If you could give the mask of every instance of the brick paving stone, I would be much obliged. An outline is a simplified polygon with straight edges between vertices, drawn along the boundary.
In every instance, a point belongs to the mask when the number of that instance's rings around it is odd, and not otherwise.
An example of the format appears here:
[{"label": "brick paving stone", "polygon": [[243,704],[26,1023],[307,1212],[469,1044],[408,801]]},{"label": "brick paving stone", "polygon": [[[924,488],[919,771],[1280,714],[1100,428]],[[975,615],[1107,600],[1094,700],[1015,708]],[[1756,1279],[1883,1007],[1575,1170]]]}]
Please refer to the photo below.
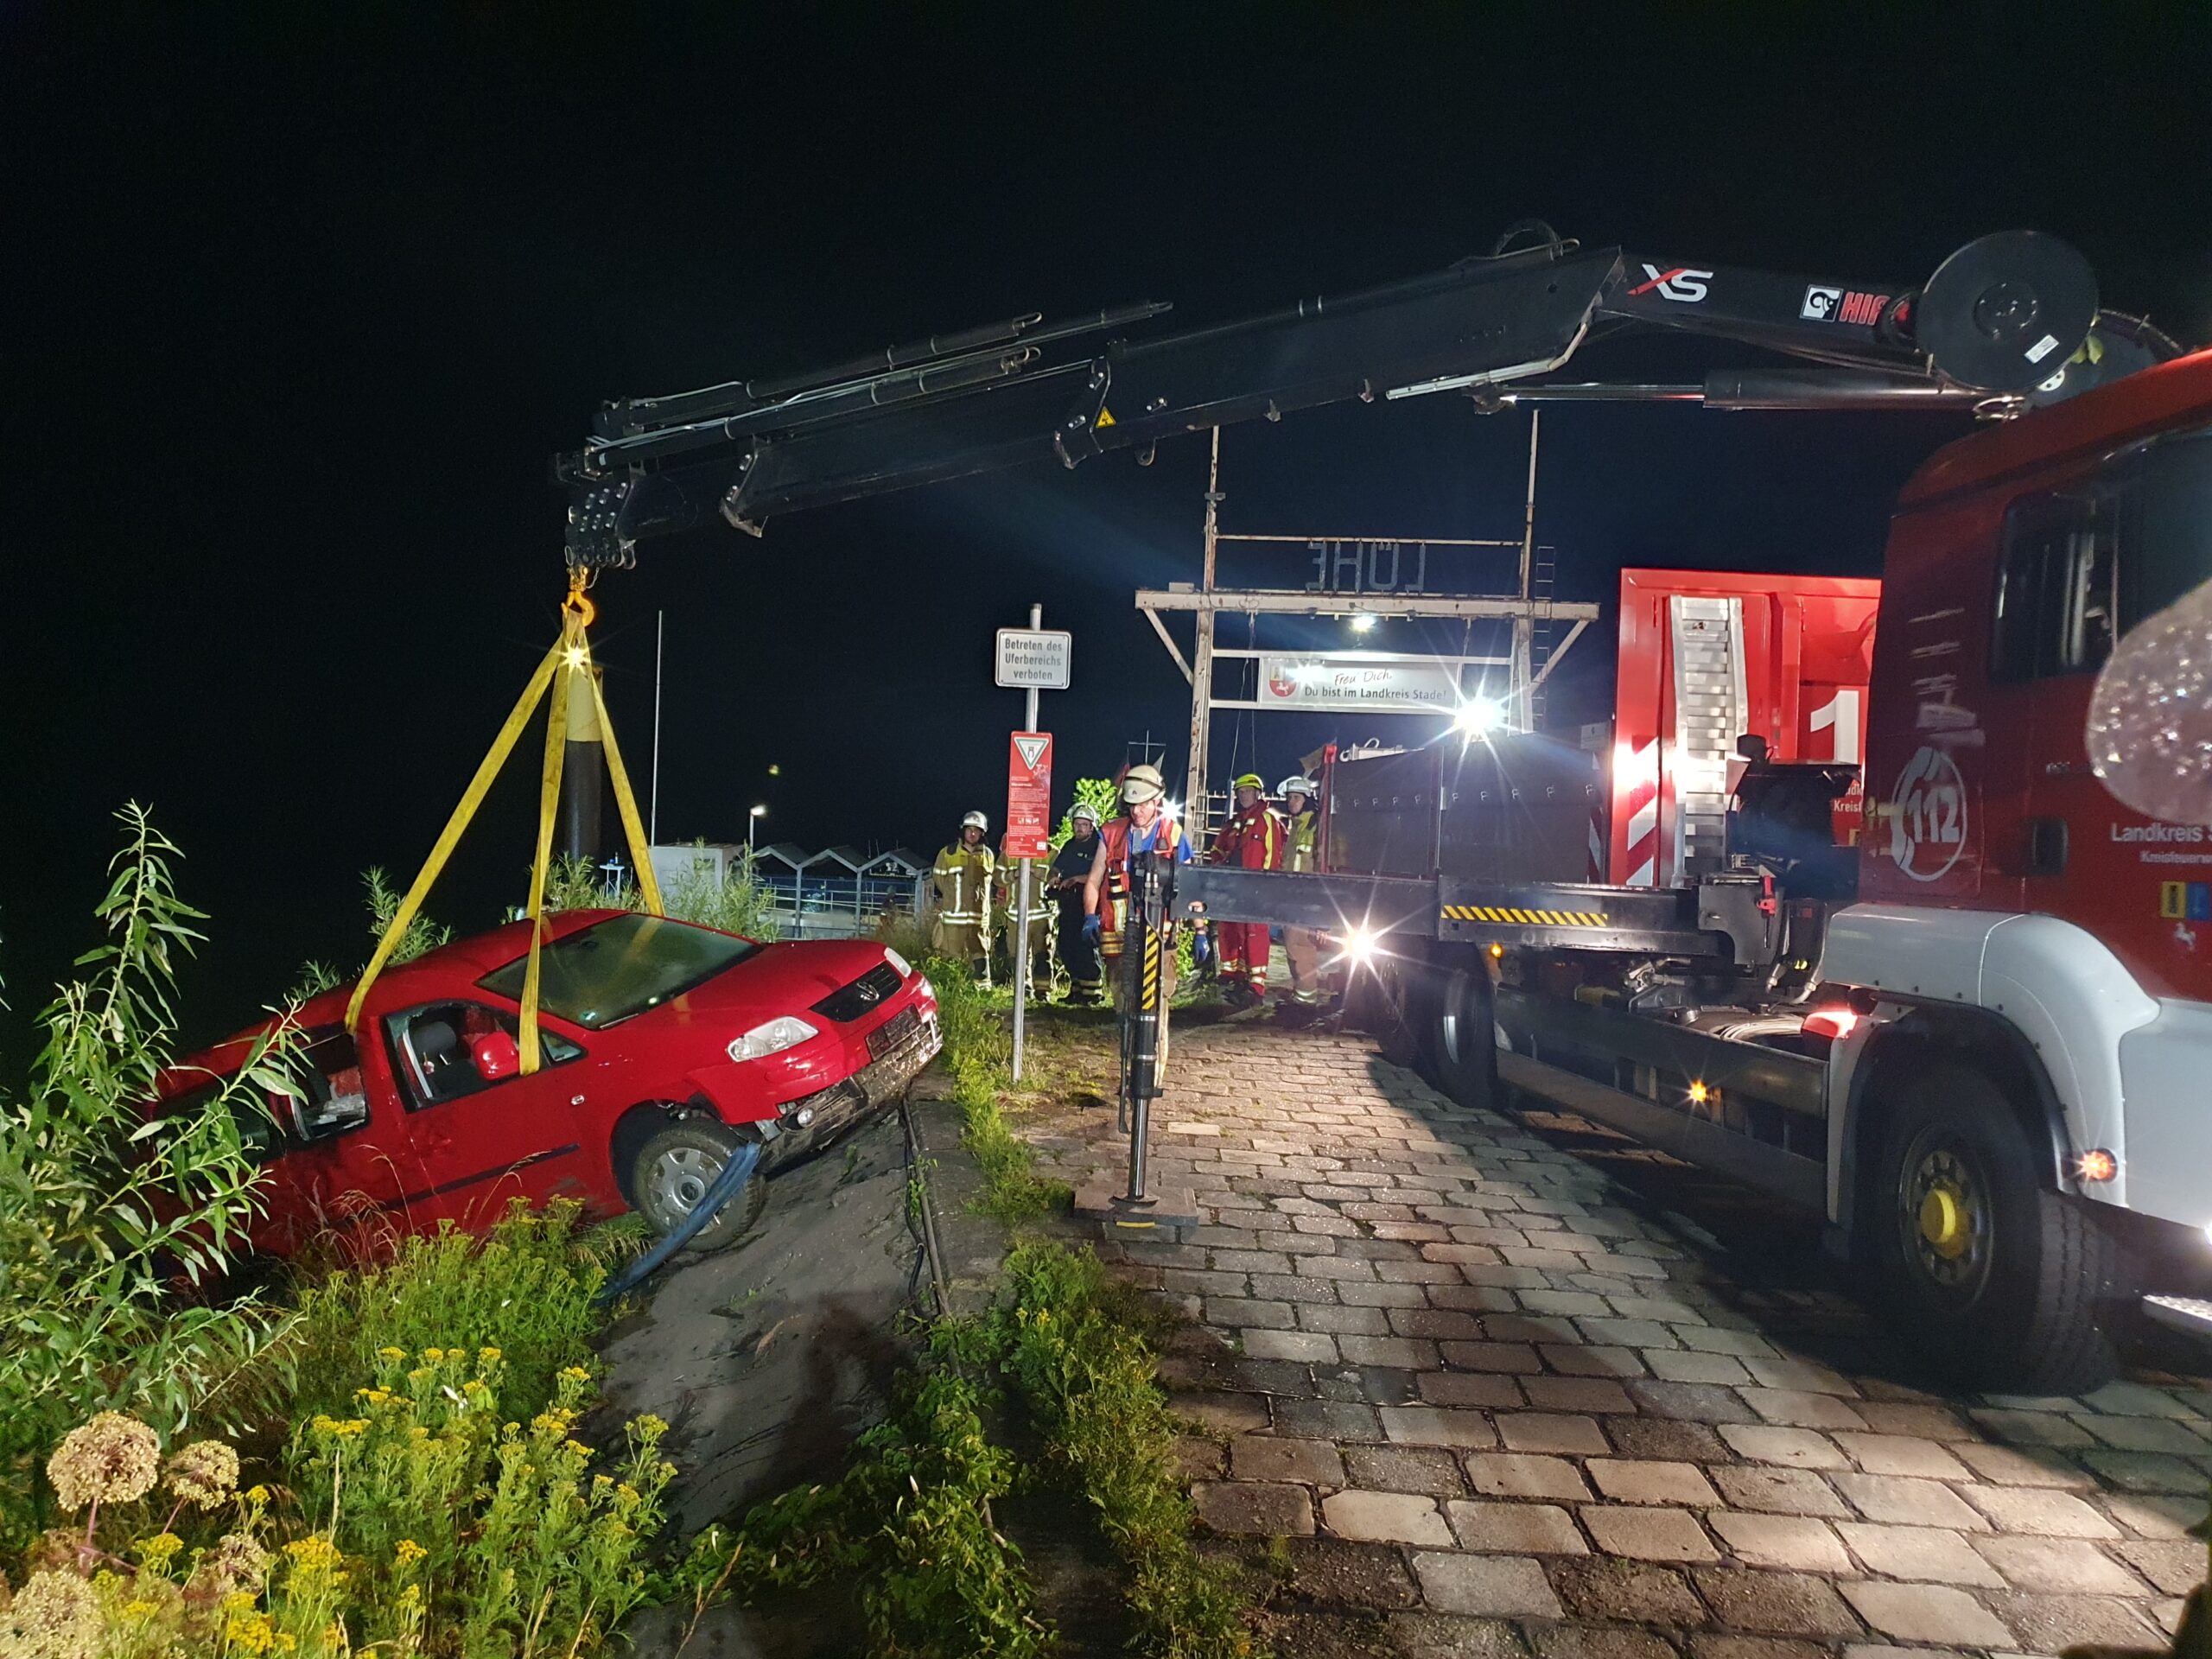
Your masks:
[{"label": "brick paving stone", "polygon": [[1516,1293],[1498,1287],[1463,1284],[1433,1284],[1423,1287],[1429,1306],[1479,1314],[1510,1310],[1516,1306]]},{"label": "brick paving stone", "polygon": [[1801,1468],[1842,1470],[1849,1466],[1840,1450],[1825,1436],[1807,1429],[1760,1425],[1723,1424],[1719,1431],[1722,1439],[1740,1456],[1757,1461]]},{"label": "brick paving stone", "polygon": [[[1329,1302],[1300,1304],[1295,1308],[1294,1324],[1297,1328],[1337,1335],[1385,1335],[1389,1328],[1385,1311],[1380,1308]],[[1255,1306],[1274,1306],[1270,1304],[1249,1304]]]},{"label": "brick paving stone", "polygon": [[1209,1325],[1283,1329],[1294,1328],[1297,1323],[1296,1312],[1289,1303],[1230,1297],[1211,1297],[1205,1300],[1205,1319]]},{"label": "brick paving stone", "polygon": [[1744,1363],[1761,1386],[1781,1390],[1819,1393],[1853,1397],[1858,1396],[1860,1391],[1853,1382],[1832,1368],[1800,1357],[1748,1357]]},{"label": "brick paving stone", "polygon": [[2054,1654],[2077,1645],[2095,1644],[2134,1648],[2149,1647],[2160,1642],[2161,1632],[2143,1612],[2129,1602],[2101,1597],[2037,1594],[2012,1591],[1991,1592],[1986,1600],[2012,1633],[2013,1644],[2031,1652]]},{"label": "brick paving stone", "polygon": [[1936,1481],[1840,1471],[1830,1478],[1836,1489],[1869,1520],[1898,1525],[1948,1528],[1959,1530],[1987,1531],[1990,1524],[1949,1487]]},{"label": "brick paving stone", "polygon": [[1435,1405],[1509,1408],[1517,1408],[1525,1402],[1522,1387],[1513,1377],[1497,1374],[1441,1371],[1420,1373],[1416,1388],[1422,1400]]},{"label": "brick paving stone", "polygon": [[1375,1407],[1362,1403],[1329,1400],[1279,1399],[1274,1403],[1274,1424],[1281,1432],[1299,1436],[1342,1441],[1353,1440],[1378,1441],[1383,1438]]},{"label": "brick paving stone", "polygon": [[2203,1499],[2173,1496],[2115,1493],[2106,1496],[2105,1503],[2111,1515],[2130,1531],[2147,1538],[2161,1539],[2178,1537],[2204,1516]]},{"label": "brick paving stone", "polygon": [[2202,1490],[2208,1483],[2202,1459],[2195,1464],[2164,1453],[2113,1451],[2086,1451],[2078,1454],[2082,1462],[2109,1484],[2123,1491],[2144,1492],[2193,1493]]},{"label": "brick paving stone", "polygon": [[1552,1504],[1456,1500],[1446,1503],[1446,1513],[1464,1548],[1478,1552],[1533,1554],[1586,1554],[1589,1548],[1567,1511]]},{"label": "brick paving stone", "polygon": [[1269,1423],[1268,1411],[1264,1400],[1240,1394],[1195,1391],[1170,1393],[1166,1405],[1173,1414],[1225,1435],[1267,1428]]},{"label": "brick paving stone", "polygon": [[1393,1443],[1479,1448],[1497,1445],[1497,1436],[1488,1418],[1478,1410],[1426,1406],[1383,1407],[1379,1413],[1383,1434]]},{"label": "brick paving stone", "polygon": [[1471,1313],[1432,1306],[1390,1311],[1388,1319],[1389,1328],[1395,1334],[1407,1337],[1470,1342],[1480,1338],[1483,1328]]},{"label": "brick paving stone", "polygon": [[1214,1530],[1229,1534],[1270,1536],[1311,1535],[1315,1529],[1311,1498],[1304,1487],[1292,1484],[1202,1482],[1193,1484],[1191,1495],[1199,1519]]},{"label": "brick paving stone", "polygon": [[1422,1493],[1440,1497],[1461,1496],[1469,1489],[1458,1459],[1450,1451],[1440,1447],[1386,1445],[1347,1446],[1342,1450],[1349,1484],[1366,1489]]},{"label": "brick paving stone", "polygon": [[[1722,1632],[1700,1632],[1690,1637],[1690,1659],[1827,1659],[1827,1649],[1810,1641],[1793,1638],[1750,1636]],[[1925,1656],[1915,1656],[1915,1659],[1925,1659]]]},{"label": "brick paving stone", "polygon": [[1722,1623],[1743,1630],[1780,1635],[1827,1637],[1859,1635],[1860,1626],[1826,1580],[1800,1573],[1741,1568],[1699,1567],[1692,1574],[1698,1589]]},{"label": "brick paving stone", "polygon": [[1604,1455],[1611,1450],[1594,1417],[1526,1411],[1496,1413],[1498,1437],[1508,1451]]},{"label": "brick paving stone", "polygon": [[1436,1343],[1397,1336],[1370,1336],[1345,1335],[1336,1340],[1344,1360],[1357,1364],[1396,1367],[1414,1370],[1435,1370],[1440,1364]]},{"label": "brick paving stone", "polygon": [[1868,1397],[1854,1407],[1876,1433],[1902,1434],[1944,1442],[1973,1440],[1974,1432],[1948,1409],[1939,1405],[1910,1401],[1895,1401]]},{"label": "brick paving stone", "polygon": [[1969,1472],[1953,1455],[1936,1442],[1904,1435],[1838,1431],[1833,1435],[1838,1445],[1867,1473],[1955,1480],[1970,1479]]},{"label": "brick paving stone", "polygon": [[1841,1518],[1850,1514],[1844,1503],[1818,1475],[1804,1470],[1768,1466],[1730,1466],[1714,1467],[1708,1471],[1727,1504],[1738,1509],[1791,1515]]},{"label": "brick paving stone", "polygon": [[1637,1351],[1626,1348],[1551,1344],[1539,1346],[1542,1357],[1556,1371],[1569,1375],[1629,1378],[1642,1377],[1646,1371]]},{"label": "brick paving stone", "polygon": [[1230,1466],[1235,1478],[1241,1481],[1296,1482],[1330,1487],[1346,1484],[1342,1454],[1331,1442],[1268,1435],[1245,1435],[1230,1443]]},{"label": "brick paving stone", "polygon": [[1445,1363],[1457,1370],[1527,1374],[1541,1372],[1544,1368],[1534,1348],[1526,1344],[1454,1340],[1438,1344]]},{"label": "brick paving stone", "polygon": [[1966,1489],[1968,1499],[2003,1532],[2102,1539],[2119,1536],[2117,1529],[2082,1500],[2064,1492],[2045,1489],[1974,1487]]},{"label": "brick paving stone", "polygon": [[1630,1413],[1635,1407],[1619,1383],[1608,1378],[1531,1376],[1520,1378],[1520,1386],[1530,1406],[1539,1410],[1587,1414]]},{"label": "brick paving stone", "polygon": [[1896,1526],[1859,1522],[1842,1522],[1835,1528],[1847,1546],[1870,1572],[1895,1579],[1999,1588],[2004,1581],[1960,1533],[1936,1528]]},{"label": "brick paving stone", "polygon": [[2094,1439],[2072,1419],[2052,1413],[2005,1408],[1986,1408],[1972,1409],[1968,1414],[1986,1431],[2005,1443],[2019,1446],[2043,1446],[2063,1448],[2094,1446]]},{"label": "brick paving stone", "polygon": [[2014,1587],[2040,1592],[2074,1595],[2140,1596],[2143,1588],[2133,1574],[2090,1542],[2082,1540],[2021,1535],[2001,1535],[1974,1539],[1974,1547]]},{"label": "brick paving stone", "polygon": [[1959,1441],[1948,1448],[1983,1481],[1998,1485],[2051,1487],[2087,1490],[2096,1484],[2063,1453],[2052,1449],[2037,1447],[2018,1448],[1976,1441]]},{"label": "brick paving stone", "polygon": [[2012,1646],[2012,1632],[1965,1592],[1946,1586],[1848,1581],[1840,1589],[1854,1611],[1878,1632],[1909,1642],[1985,1648]]},{"label": "brick paving stone", "polygon": [[1654,1504],[1715,1505],[1720,1500],[1702,1472],[1693,1464],[1674,1461],[1592,1458],[1585,1465],[1586,1473],[1605,1497],[1633,1503]]},{"label": "brick paving stone", "polygon": [[1716,1385],[1638,1379],[1627,1383],[1629,1392],[1643,1411],[1662,1417],[1713,1424],[1749,1424],[1760,1421],[1733,1389]]},{"label": "brick paving stone", "polygon": [[2178,1456],[2202,1456],[2212,1454],[2212,1442],[2185,1423],[2167,1419],[2145,1416],[2107,1416],[2080,1414],[2074,1418],[2103,1443],[2120,1450],[2168,1453]]},{"label": "brick paving stone", "polygon": [[2127,1540],[2116,1542],[2110,1547],[2159,1590],[2171,1595],[2183,1595],[2207,1579],[2207,1553],[2203,1545],[2190,1540]]},{"label": "brick paving stone", "polygon": [[1177,1437],[1173,1445],[1177,1465],[1186,1480],[1212,1479],[1223,1473],[1224,1455],[1223,1446],[1211,1440],[1189,1435]]},{"label": "brick paving stone", "polygon": [[1558,1618],[1563,1609],[1538,1562],[1529,1558],[1419,1552],[1413,1558],[1414,1569],[1427,1604],[1439,1611],[1512,1618]]},{"label": "brick paving stone", "polygon": [[1659,1321],[1615,1317],[1586,1316],[1574,1321],[1586,1338],[1592,1344],[1610,1344],[1638,1349],[1672,1349],[1680,1345],[1671,1327]]},{"label": "brick paving stone", "polygon": [[1559,1318],[1541,1318],[1514,1313],[1491,1313],[1482,1319],[1485,1336],[1493,1341],[1528,1344],[1579,1343],[1580,1337],[1572,1319]]},{"label": "brick paving stone", "polygon": [[1712,1427],[1702,1424],[1655,1418],[1613,1415],[1604,1418],[1602,1424],[1616,1451],[1623,1456],[1646,1459],[1717,1463],[1731,1461],[1732,1454]]},{"label": "brick paving stone", "polygon": [[1694,1516],[1681,1510],[1592,1503],[1581,1509],[1580,1517],[1600,1551],[1636,1560],[1659,1561],[1701,1562],[1719,1560],[1719,1555]]},{"label": "brick paving stone", "polygon": [[1643,1357],[1654,1376],[1669,1382],[1729,1385],[1748,1383],[1751,1379],[1742,1361],[1730,1355],[1687,1351],[1656,1349],[1644,1351]]},{"label": "brick paving stone", "polygon": [[1866,1430],[1866,1421],[1848,1402],[1836,1396],[1821,1393],[1746,1386],[1737,1392],[1763,1421],[1783,1425],[1833,1430]]},{"label": "brick paving stone", "polygon": [[[1427,1299],[1421,1285],[1346,1281],[1334,1286],[1335,1298],[1349,1305],[1384,1307],[1408,1307],[1425,1305]],[[1255,1282],[1255,1290],[1262,1287]]]},{"label": "brick paving stone", "polygon": [[2147,1416],[2186,1417],[2195,1414],[2171,1393],[2141,1383],[2120,1380],[2079,1397],[2082,1404],[2099,1413]]},{"label": "brick paving stone", "polygon": [[1680,1627],[1698,1626],[1710,1622],[1707,1610],[1681,1574],[1675,1569],[1606,1556],[1553,1559],[1550,1578],[1566,1607],[1578,1618],[1626,1621]]},{"label": "brick paving stone", "polygon": [[1737,1558],[1753,1566],[1837,1573],[1849,1573],[1852,1563],[1836,1536],[1821,1520],[1796,1516],[1719,1510],[1707,1516],[1707,1523]]},{"label": "brick paving stone", "polygon": [[1425,1495],[1345,1490],[1331,1494],[1322,1501],[1322,1521],[1335,1535],[1356,1541],[1391,1542],[1449,1548],[1455,1540],[1434,1500]]},{"label": "brick paving stone", "polygon": [[1675,1649],[1656,1634],[1645,1630],[1613,1626],[1595,1626],[1570,1624],[1532,1625],[1528,1634],[1539,1659],[1675,1659]]},{"label": "brick paving stone", "polygon": [[1292,1540],[1290,1587],[1294,1594],[1335,1605],[1378,1610],[1408,1609],[1418,1604],[1418,1592],[1399,1549],[1319,1537]]},{"label": "brick paving stone", "polygon": [[1683,1325],[1675,1327],[1675,1335],[1685,1347],[1701,1351],[1727,1354],[1741,1357],[1774,1354],[1773,1345],[1755,1332],[1708,1324],[1705,1325]]},{"label": "brick paving stone", "polygon": [[1324,1332],[1249,1328],[1240,1332],[1245,1354],[1250,1358],[1281,1360],[1300,1363],[1334,1363],[1338,1357],[1335,1341]]},{"label": "brick paving stone", "polygon": [[[1393,1659],[1527,1659],[1528,1652],[1516,1624],[1501,1619],[1414,1610],[1390,1614],[1386,1632]],[[1350,1642],[1320,1642],[1299,1651],[1329,1656],[1356,1651]],[[1372,1635],[1366,1635],[1359,1647],[1371,1653]]]},{"label": "brick paving stone", "polygon": [[1485,1496],[1585,1500],[1592,1496],[1577,1467],[1560,1458],[1518,1453],[1475,1452],[1466,1453],[1462,1463],[1474,1491]]}]

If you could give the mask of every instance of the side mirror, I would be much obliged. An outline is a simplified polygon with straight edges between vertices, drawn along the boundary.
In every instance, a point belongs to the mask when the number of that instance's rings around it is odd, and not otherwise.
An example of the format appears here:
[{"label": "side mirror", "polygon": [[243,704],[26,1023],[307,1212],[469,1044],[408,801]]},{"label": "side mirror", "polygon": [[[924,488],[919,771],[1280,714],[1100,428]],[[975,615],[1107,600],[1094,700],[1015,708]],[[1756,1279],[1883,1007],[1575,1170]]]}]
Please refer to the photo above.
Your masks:
[{"label": "side mirror", "polygon": [[486,1082],[495,1082],[517,1074],[519,1070],[519,1050],[515,1038],[502,1030],[472,1037],[469,1045],[471,1059],[479,1075]]},{"label": "side mirror", "polygon": [[1736,742],[1736,750],[1738,756],[1754,764],[1764,763],[1770,751],[1768,741],[1763,736],[1754,733],[1739,735]]}]

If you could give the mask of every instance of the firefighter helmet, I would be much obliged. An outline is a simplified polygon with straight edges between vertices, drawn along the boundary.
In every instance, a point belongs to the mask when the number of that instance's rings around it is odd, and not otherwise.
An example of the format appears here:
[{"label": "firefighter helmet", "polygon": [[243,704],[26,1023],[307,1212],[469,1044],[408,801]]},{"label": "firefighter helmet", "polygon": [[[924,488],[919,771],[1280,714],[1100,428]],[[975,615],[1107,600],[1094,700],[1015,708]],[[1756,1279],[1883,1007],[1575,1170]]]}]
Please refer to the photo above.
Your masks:
[{"label": "firefighter helmet", "polygon": [[1079,802],[1074,805],[1068,815],[1069,822],[1087,821],[1096,829],[1100,822],[1098,812],[1088,804]]},{"label": "firefighter helmet", "polygon": [[1164,792],[1164,782],[1158,768],[1149,764],[1141,764],[1129,769],[1122,781],[1121,793],[1123,803],[1134,804],[1159,799]]},{"label": "firefighter helmet", "polygon": [[1265,785],[1258,773],[1248,772],[1234,779],[1232,788],[1243,788],[1249,787],[1265,793]]},{"label": "firefighter helmet", "polygon": [[1277,787],[1278,795],[1287,797],[1294,793],[1303,794],[1310,799],[1319,795],[1319,785],[1311,779],[1301,774],[1285,779]]},{"label": "firefighter helmet", "polygon": [[988,831],[988,817],[982,810],[971,810],[964,816],[961,822],[962,830],[973,828]]}]

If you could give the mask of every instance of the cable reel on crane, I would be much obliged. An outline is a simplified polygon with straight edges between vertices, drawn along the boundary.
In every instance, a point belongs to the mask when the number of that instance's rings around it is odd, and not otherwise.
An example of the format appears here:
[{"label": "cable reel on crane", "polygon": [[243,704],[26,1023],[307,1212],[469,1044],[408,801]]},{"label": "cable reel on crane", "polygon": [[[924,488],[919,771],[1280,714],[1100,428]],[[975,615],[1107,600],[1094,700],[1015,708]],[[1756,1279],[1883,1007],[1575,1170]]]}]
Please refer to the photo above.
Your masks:
[{"label": "cable reel on crane", "polygon": [[594,667],[588,634],[597,609],[588,594],[593,573],[574,569],[563,604],[561,635],[537,667],[393,915],[347,1004],[345,1024],[355,1031],[366,996],[429,894],[542,700],[548,703],[548,721],[541,780],[540,807],[526,917],[532,925],[520,1010],[520,1071],[531,1075],[542,1065],[539,1016],[544,894],[560,803],[570,698],[588,696],[596,715],[614,795],[645,908],[654,918],[666,915],[641,819]]}]

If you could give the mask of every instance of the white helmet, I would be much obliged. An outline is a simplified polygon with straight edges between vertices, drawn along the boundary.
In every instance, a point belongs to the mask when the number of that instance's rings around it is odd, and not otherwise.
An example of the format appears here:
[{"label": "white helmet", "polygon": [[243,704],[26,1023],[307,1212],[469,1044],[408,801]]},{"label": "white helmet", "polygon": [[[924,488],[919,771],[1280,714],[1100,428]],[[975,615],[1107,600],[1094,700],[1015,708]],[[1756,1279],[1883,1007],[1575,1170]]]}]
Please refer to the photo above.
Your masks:
[{"label": "white helmet", "polygon": [[1284,779],[1277,787],[1277,796],[1286,797],[1293,793],[1303,794],[1311,799],[1319,795],[1319,785],[1310,778],[1301,775],[1297,775]]},{"label": "white helmet", "polygon": [[1125,804],[1134,804],[1159,799],[1164,792],[1164,782],[1158,768],[1149,764],[1141,764],[1129,769],[1122,783],[1121,798]]},{"label": "white helmet", "polygon": [[1067,815],[1071,823],[1078,821],[1087,821],[1096,829],[1099,823],[1099,814],[1090,804],[1078,802]]},{"label": "white helmet", "polygon": [[988,817],[982,810],[971,810],[963,817],[961,826],[964,830],[969,827],[988,831]]}]

